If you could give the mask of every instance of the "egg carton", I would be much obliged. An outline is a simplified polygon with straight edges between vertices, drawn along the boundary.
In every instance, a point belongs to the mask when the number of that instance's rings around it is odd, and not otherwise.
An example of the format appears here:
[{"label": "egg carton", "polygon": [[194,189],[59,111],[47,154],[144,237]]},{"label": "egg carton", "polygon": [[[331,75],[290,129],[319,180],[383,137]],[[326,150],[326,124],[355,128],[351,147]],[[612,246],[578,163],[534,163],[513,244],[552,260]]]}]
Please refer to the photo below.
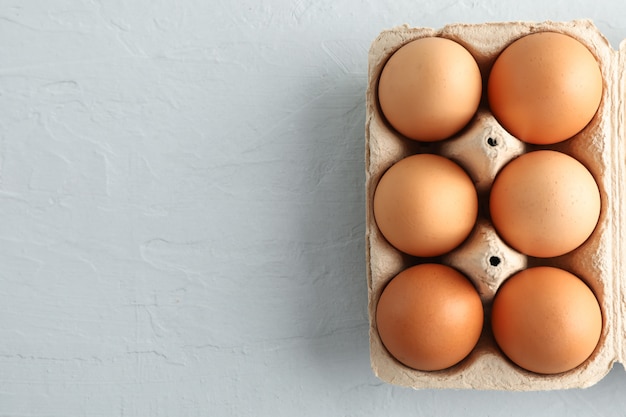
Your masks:
[{"label": "egg carton", "polygon": [[[383,31],[372,44],[369,53],[366,116],[366,246],[371,363],[374,373],[385,382],[417,389],[426,388],[483,389],[529,391],[588,387],[601,380],[616,362],[624,363],[626,330],[622,318],[626,312],[624,266],[621,262],[624,231],[621,224],[626,208],[621,201],[624,191],[624,84],[622,76],[626,54],[626,40],[617,52],[589,19],[565,22],[516,22],[473,24],[452,24],[439,29],[410,27],[406,25]],[[537,146],[524,143],[508,133],[491,114],[484,97],[474,118],[462,132],[444,142],[422,143],[403,137],[386,123],[377,102],[377,83],[384,64],[393,53],[404,44],[421,37],[438,36],[453,40],[464,46],[478,62],[485,86],[490,68],[500,52],[515,40],[530,33],[549,31],[570,35],[584,44],[598,60],[603,78],[603,92],[599,110],[585,129],[571,139],[552,145]],[[383,173],[394,163],[407,156],[420,153],[435,153],[453,160],[466,170],[476,185],[481,206],[473,232],[461,246],[434,261],[456,268],[465,274],[477,288],[485,309],[485,324],[479,342],[470,355],[457,365],[441,371],[418,371],[403,365],[388,353],[378,335],[375,318],[377,302],[386,284],[401,271],[413,265],[428,261],[402,253],[388,243],[377,228],[373,213],[373,197],[376,186]],[[511,159],[537,149],[552,149],[568,154],[583,163],[595,178],[601,194],[601,213],[595,230],[582,246],[562,256],[543,259],[528,257],[507,246],[499,237],[488,218],[488,192],[496,175]],[[515,272],[537,265],[560,267],[580,277],[596,294],[603,316],[603,327],[599,342],[594,352],[583,364],[568,372],[550,375],[539,374],[524,370],[507,359],[496,345],[489,323],[491,304],[500,285]]]}]

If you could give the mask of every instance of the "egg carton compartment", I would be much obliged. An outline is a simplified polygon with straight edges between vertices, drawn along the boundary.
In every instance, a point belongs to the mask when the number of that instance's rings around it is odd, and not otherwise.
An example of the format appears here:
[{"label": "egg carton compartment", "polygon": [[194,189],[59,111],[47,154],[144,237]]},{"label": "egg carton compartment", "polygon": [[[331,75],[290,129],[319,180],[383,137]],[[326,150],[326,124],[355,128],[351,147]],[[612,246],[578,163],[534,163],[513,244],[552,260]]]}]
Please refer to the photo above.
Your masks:
[{"label": "egg carton compartment", "polygon": [[[366,251],[369,304],[371,366],[374,372],[384,382],[415,388],[458,388],[516,390],[548,390],[590,386],[602,379],[616,361],[622,361],[624,332],[621,318],[626,312],[620,260],[623,232],[620,226],[623,208],[619,199],[623,194],[623,100],[624,43],[617,52],[589,19],[566,22],[521,22],[448,25],[441,29],[398,27],[382,32],[370,48],[366,114]],[[600,105],[592,121],[579,133],[570,139],[553,145],[529,145],[509,134],[492,115],[486,100],[487,77],[495,60],[505,47],[525,35],[544,31],[558,32],[569,35],[583,43],[598,61],[603,79],[603,91]],[[568,372],[549,375],[526,371],[507,359],[497,346],[490,328],[489,314],[494,296],[504,281],[516,272],[537,265],[560,267],[578,276],[591,288],[598,300],[603,318],[602,334],[594,352],[583,364]],[[578,159],[590,172],[598,185],[601,198],[601,211],[597,226],[585,243],[573,251],[555,258],[533,258],[512,249],[499,237],[489,219],[488,196],[495,177],[508,162],[521,155],[539,149],[557,150]],[[456,365],[442,371],[420,371],[405,366],[388,353],[379,336],[375,320],[377,303],[386,284],[401,271],[413,265],[426,262],[437,262],[454,267],[468,277],[479,292],[485,311],[484,327],[479,342],[469,356]],[[451,39],[465,47],[478,63],[483,79],[483,97],[477,112],[466,128],[451,138],[438,142],[423,143],[402,136],[389,125],[382,113],[377,98],[378,79],[388,58],[404,44],[416,39],[433,36]],[[387,242],[376,225],[372,204],[376,187],[385,171],[404,157],[420,153],[432,153],[449,158],[464,168],[475,184],[479,198],[478,220],[467,240],[451,252],[436,258],[419,258],[402,253]]]}]

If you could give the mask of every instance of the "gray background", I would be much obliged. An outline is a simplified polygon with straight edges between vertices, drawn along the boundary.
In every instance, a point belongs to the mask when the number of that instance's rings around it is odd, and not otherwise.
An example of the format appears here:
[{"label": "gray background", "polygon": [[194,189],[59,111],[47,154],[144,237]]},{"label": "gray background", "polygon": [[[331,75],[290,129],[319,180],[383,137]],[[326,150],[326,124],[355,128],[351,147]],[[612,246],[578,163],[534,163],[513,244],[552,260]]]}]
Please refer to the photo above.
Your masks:
[{"label": "gray background", "polygon": [[364,245],[364,142],[366,58],[369,45],[381,30],[401,24],[436,27],[458,22],[591,18],[616,48],[626,34],[626,5],[622,2],[527,1],[370,1],[302,0],[294,1],[158,0],[0,0],[0,416],[23,417],[64,416],[350,416],[459,415],[482,416],[626,415],[626,374],[620,364],[602,381],[590,389],[531,393],[432,390],[414,391],[381,383],[370,371]]}]

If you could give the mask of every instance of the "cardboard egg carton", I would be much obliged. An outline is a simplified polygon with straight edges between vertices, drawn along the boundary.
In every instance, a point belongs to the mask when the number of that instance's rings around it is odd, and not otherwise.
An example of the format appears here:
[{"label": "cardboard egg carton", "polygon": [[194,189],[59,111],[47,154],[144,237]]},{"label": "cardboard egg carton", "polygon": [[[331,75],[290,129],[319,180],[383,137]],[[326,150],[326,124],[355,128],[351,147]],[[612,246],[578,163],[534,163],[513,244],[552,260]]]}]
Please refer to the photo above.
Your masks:
[{"label": "cardboard egg carton", "polygon": [[[624,195],[624,88],[622,76],[626,52],[626,41],[617,52],[590,20],[578,20],[569,22],[523,22],[449,25],[439,30],[403,26],[382,32],[370,48],[366,117],[366,245],[369,304],[371,364],[375,374],[383,381],[413,388],[456,388],[515,390],[543,390],[588,387],[602,379],[616,362],[624,363],[626,330],[624,326],[626,283],[621,245],[624,239],[621,221],[626,214],[621,199]],[[599,109],[587,127],[571,139],[552,145],[539,146],[526,144],[507,133],[490,112],[484,95],[477,114],[462,132],[442,142],[422,143],[402,137],[386,123],[377,102],[377,83],[384,64],[399,47],[418,38],[433,36],[449,38],[463,45],[477,60],[485,86],[491,66],[500,52],[515,40],[525,35],[541,31],[561,32],[576,38],[586,46],[598,60],[603,77],[603,94]],[[378,335],[375,318],[377,302],[386,284],[401,271],[412,265],[429,261],[404,254],[390,245],[378,230],[373,214],[373,197],[376,186],[384,171],[402,158],[417,153],[433,153],[448,157],[464,168],[475,182],[481,204],[477,223],[471,235],[461,246],[434,261],[449,265],[464,273],[474,284],[480,294],[485,310],[485,325],[479,342],[470,355],[460,363],[446,370],[430,372],[414,370],[400,363],[387,352]],[[488,193],[496,174],[513,158],[535,149],[551,149],[563,152],[582,162],[594,176],[601,194],[601,212],[597,227],[588,240],[577,249],[560,257],[540,259],[528,257],[507,246],[498,236],[488,219]],[[526,371],[509,361],[498,348],[490,329],[490,311],[493,298],[500,285],[515,272],[536,265],[556,266],[575,274],[587,283],[596,295],[603,315],[603,331],[595,351],[582,365],[564,374],[546,375]]]}]

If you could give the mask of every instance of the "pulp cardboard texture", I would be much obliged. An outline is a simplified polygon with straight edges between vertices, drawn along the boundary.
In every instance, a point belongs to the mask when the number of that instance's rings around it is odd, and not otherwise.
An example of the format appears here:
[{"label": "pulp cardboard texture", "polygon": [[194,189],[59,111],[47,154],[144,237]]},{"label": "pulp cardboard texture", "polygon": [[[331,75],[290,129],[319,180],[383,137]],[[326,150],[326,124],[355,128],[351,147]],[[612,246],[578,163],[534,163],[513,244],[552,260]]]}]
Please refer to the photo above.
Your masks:
[{"label": "pulp cardboard texture", "polygon": [[[578,20],[567,22],[522,22],[448,25],[440,30],[403,26],[383,31],[370,48],[366,114],[366,245],[368,269],[371,366],[375,374],[383,381],[413,388],[461,388],[505,390],[547,390],[590,386],[602,379],[616,361],[623,362],[624,330],[623,316],[626,311],[624,300],[625,282],[621,260],[622,254],[624,208],[620,199],[624,194],[624,91],[623,78],[625,42],[617,52],[589,20]],[[572,138],[554,145],[540,146],[525,144],[507,133],[490,112],[484,96],[476,116],[462,132],[443,142],[424,144],[402,137],[387,124],[379,109],[376,94],[378,78],[387,59],[402,45],[421,37],[438,36],[451,39],[466,47],[476,60],[482,73],[484,86],[494,60],[505,47],[522,36],[539,31],[552,31],[570,35],[582,42],[598,60],[604,81],[601,104],[594,118],[584,130]],[[519,155],[537,149],[551,149],[563,152],[581,161],[593,175],[600,189],[602,207],[598,225],[592,235],[581,247],[561,257],[542,259],[528,257],[508,247],[498,236],[488,219],[488,193],[495,176],[505,164]],[[504,280],[522,269],[538,265],[556,266],[570,271],[586,282],[598,298],[603,317],[603,329],[599,343],[590,358],[576,369],[558,375],[543,375],[525,371],[508,360],[497,347],[489,326],[490,309],[494,295]],[[406,267],[424,262],[438,262],[455,267],[466,275],[476,286],[485,307],[485,325],[479,342],[470,355],[459,364],[442,371],[426,372],[411,369],[398,362],[385,349],[378,335],[375,319],[377,302],[387,282]],[[404,157],[416,153],[434,153],[448,157],[462,166],[475,182],[481,206],[477,223],[471,235],[461,246],[450,253],[436,259],[422,259],[403,254],[388,244],[377,228],[373,215],[372,204],[375,187],[385,170]]]}]

